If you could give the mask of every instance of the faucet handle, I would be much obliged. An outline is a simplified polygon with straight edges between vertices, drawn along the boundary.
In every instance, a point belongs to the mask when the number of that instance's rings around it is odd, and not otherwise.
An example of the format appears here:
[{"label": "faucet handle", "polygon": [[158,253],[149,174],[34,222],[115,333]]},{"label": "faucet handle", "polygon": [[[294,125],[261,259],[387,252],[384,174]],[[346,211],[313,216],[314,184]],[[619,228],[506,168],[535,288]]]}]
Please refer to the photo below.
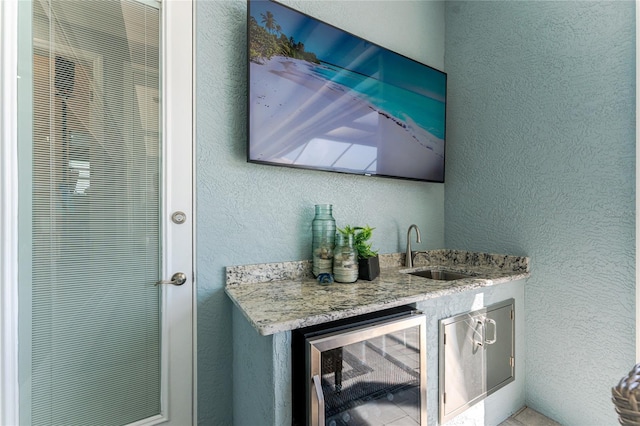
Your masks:
[{"label": "faucet handle", "polygon": [[414,260],[419,253],[422,253],[419,251],[414,251],[412,250],[409,256],[409,252],[405,253],[404,266],[407,267],[413,267]]}]

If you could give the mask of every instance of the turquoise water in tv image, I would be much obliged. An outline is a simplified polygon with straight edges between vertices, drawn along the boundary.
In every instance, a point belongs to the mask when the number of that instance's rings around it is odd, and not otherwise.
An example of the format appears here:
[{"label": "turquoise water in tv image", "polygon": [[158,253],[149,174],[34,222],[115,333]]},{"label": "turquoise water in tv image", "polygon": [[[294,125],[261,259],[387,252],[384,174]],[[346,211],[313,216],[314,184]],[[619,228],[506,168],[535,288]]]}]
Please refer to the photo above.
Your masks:
[{"label": "turquoise water in tv image", "polygon": [[320,66],[315,67],[314,72],[329,81],[339,84],[356,92],[380,111],[404,121],[409,117],[419,126],[440,139],[444,139],[445,119],[445,106],[444,102],[383,81],[325,63]]}]

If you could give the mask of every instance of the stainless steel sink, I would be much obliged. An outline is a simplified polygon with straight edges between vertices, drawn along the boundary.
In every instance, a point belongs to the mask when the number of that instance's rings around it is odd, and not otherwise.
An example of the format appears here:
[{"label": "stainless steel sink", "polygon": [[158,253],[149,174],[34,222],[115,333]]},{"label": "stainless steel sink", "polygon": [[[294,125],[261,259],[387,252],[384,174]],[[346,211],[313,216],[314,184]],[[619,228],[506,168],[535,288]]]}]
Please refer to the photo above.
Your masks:
[{"label": "stainless steel sink", "polygon": [[433,270],[426,269],[428,270],[423,270],[408,272],[408,274],[412,275],[431,279],[436,280],[449,281],[461,279],[473,277],[471,275],[465,274],[458,272],[443,270],[439,270],[431,269]]}]

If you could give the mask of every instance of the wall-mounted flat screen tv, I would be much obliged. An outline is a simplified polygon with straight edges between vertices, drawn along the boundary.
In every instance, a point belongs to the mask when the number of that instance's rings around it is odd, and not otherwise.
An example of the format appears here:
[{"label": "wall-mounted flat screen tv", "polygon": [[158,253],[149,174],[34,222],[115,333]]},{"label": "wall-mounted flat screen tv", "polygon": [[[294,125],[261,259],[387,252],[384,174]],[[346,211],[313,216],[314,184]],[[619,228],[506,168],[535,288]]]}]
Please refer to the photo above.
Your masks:
[{"label": "wall-mounted flat screen tv", "polygon": [[447,78],[445,73],[372,43],[279,3],[265,0],[248,0],[248,145],[247,154],[249,162],[338,172],[436,182],[444,182],[446,85]]}]

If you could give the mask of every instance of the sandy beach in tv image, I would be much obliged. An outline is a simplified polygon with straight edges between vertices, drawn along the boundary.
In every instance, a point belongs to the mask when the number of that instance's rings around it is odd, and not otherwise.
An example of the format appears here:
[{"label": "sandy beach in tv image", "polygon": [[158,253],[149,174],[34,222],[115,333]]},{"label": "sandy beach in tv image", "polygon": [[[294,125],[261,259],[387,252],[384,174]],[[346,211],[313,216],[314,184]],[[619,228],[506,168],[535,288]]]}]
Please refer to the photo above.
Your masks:
[{"label": "sandy beach in tv image", "polygon": [[[437,103],[420,91],[376,79],[312,57],[312,61],[274,53],[271,57],[256,56],[250,63],[249,107],[250,111],[250,160],[365,174],[394,176],[440,182],[444,180],[444,140],[417,123],[424,117],[418,117],[423,102]],[[444,100],[441,105],[441,132],[444,136]],[[394,91],[387,109],[384,104],[386,94]],[[412,108],[402,109],[405,100]],[[264,12],[261,20],[267,21]],[[295,46],[295,42],[291,36],[291,44]],[[287,41],[286,35],[279,40]]]}]

